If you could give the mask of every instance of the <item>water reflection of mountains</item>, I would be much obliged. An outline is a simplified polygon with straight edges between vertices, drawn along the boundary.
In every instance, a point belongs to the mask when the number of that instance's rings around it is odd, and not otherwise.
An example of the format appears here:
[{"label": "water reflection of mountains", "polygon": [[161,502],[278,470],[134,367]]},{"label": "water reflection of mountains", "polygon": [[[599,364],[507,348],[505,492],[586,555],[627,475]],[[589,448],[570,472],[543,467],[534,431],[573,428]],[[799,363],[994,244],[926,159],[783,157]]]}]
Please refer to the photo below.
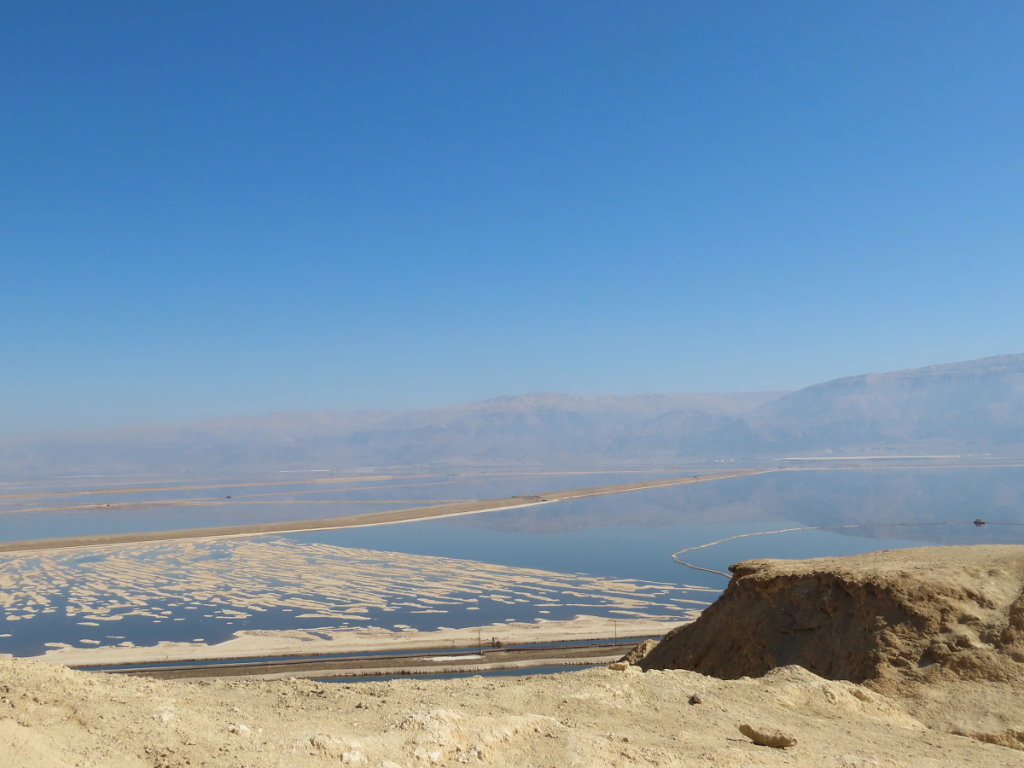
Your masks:
[{"label": "water reflection of mountains", "polygon": [[[753,529],[769,529],[772,521],[796,521],[807,526],[880,524],[876,527],[849,529],[840,532],[868,538],[901,538],[937,543],[1024,543],[1024,525],[996,525],[992,523],[1024,524],[1024,467],[995,467],[991,468],[937,468],[786,471],[731,480],[565,502],[540,507],[459,518],[448,524],[512,532],[547,533],[627,525],[648,527],[726,523],[750,523]],[[974,525],[886,527],[898,523],[969,522],[979,518],[991,523],[977,529]]]}]

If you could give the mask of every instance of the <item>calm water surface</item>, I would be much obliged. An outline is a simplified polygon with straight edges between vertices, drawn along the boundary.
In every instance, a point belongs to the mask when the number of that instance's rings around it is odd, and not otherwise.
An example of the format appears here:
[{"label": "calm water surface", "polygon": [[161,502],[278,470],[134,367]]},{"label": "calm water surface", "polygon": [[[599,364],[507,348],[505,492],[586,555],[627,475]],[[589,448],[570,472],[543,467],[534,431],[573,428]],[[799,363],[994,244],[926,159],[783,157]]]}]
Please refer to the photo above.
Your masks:
[{"label": "calm water surface", "polygon": [[[722,589],[728,580],[715,574],[691,570],[673,562],[670,555],[678,550],[747,533],[821,525],[857,525],[862,527],[840,530],[810,530],[737,539],[682,556],[693,564],[722,571],[743,559],[821,557],[933,544],[1024,543],[1024,467],[790,471],[432,521],[271,537],[294,545],[317,544],[438,557],[596,577]],[[213,619],[170,598],[162,606],[165,619],[133,617],[93,629],[81,626],[58,604],[52,613],[37,613],[32,620],[7,621],[0,606],[0,651],[27,655],[40,652],[44,642],[80,643],[87,638],[109,644],[126,640],[145,646],[164,639],[221,642],[240,629],[283,629],[324,627],[325,619],[300,620],[294,611],[272,608],[238,620]],[[345,489],[346,498],[394,499],[399,490],[409,499],[486,498],[540,492],[545,490],[636,481],[637,474],[466,478],[402,478]],[[104,531],[162,529],[179,514],[182,527],[196,526],[198,512],[177,508],[170,510],[133,510],[3,515],[3,539]],[[484,607],[473,614],[452,613],[441,618],[397,610],[386,616],[387,624],[429,629],[439,626],[472,626],[510,619],[529,622],[539,617],[535,603]],[[610,610],[590,609],[578,612],[611,616]],[[969,522],[981,517],[990,524],[978,528]],[[309,488],[288,486],[289,494]],[[311,506],[299,505],[305,519]],[[371,511],[360,504],[352,512]],[[225,524],[223,515],[209,524]]]},{"label": "calm water surface", "polygon": [[[280,475],[219,481],[146,483],[146,492],[132,487],[63,482],[50,486],[9,485],[0,490],[0,541],[112,533],[141,532],[324,518],[424,506],[462,500],[498,498],[585,487],[636,482],[680,475],[676,472],[552,473],[476,475],[440,475],[381,478],[367,477],[352,481],[315,475],[306,482],[282,480]],[[16,498],[14,494],[32,494],[31,498]]]}]

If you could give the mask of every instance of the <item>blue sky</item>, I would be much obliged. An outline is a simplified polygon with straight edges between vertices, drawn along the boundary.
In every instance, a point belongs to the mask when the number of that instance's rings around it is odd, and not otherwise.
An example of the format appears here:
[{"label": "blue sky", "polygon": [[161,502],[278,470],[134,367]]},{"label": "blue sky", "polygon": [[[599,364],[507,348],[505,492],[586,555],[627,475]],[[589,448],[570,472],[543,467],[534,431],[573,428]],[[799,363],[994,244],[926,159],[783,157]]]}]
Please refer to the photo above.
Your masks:
[{"label": "blue sky", "polygon": [[1024,81],[1024,5],[1017,3],[886,2],[372,2],[182,2],[6,3],[0,35],[0,434],[186,420],[277,411],[430,407],[538,390],[590,394],[791,389],[839,376],[1024,351]]}]

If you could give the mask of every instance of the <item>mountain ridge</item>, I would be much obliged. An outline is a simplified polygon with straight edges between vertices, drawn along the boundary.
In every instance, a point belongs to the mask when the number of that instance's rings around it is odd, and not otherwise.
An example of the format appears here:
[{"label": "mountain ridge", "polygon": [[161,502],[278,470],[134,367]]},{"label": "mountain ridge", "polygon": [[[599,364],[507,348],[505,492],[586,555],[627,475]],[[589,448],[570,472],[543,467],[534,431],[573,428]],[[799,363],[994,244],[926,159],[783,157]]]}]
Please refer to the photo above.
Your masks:
[{"label": "mountain ridge", "polygon": [[1007,452],[1024,456],[1024,354],[1007,354],[977,360],[839,378],[791,392],[645,394],[629,396],[591,396],[551,393],[501,396],[467,404],[411,411],[284,412],[161,426],[131,426],[97,432],[53,433],[0,441],[0,477],[102,472],[222,473],[307,468],[315,463],[329,469],[517,466],[584,467],[673,465],[685,462],[772,460],[799,450],[838,455]]}]

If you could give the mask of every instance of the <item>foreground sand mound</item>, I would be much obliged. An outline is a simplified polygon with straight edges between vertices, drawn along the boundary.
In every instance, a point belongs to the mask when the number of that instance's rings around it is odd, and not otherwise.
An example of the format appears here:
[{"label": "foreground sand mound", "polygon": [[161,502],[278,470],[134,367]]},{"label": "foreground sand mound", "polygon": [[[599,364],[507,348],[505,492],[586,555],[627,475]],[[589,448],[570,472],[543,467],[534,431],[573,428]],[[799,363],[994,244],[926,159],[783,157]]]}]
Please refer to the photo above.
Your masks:
[{"label": "foreground sand mound", "polygon": [[[0,658],[0,768],[70,767],[93,768],[306,768],[313,766],[359,766],[363,768],[422,768],[465,765],[501,768],[690,768],[935,768],[948,765],[993,768],[1024,766],[1024,753],[1001,746],[1021,717],[1009,698],[1006,721],[971,728],[972,738],[951,734],[947,723],[931,731],[897,701],[852,683],[824,680],[798,667],[779,669],[758,680],[724,681],[685,671],[594,670],[534,677],[332,684],[306,680],[251,682],[217,680],[207,683],[178,683],[75,671],[44,663]],[[759,745],[739,731],[746,724],[755,733],[784,733],[796,744],[783,750]],[[697,693],[703,703],[688,705]]]},{"label": "foreground sand mound", "polygon": [[969,546],[892,550],[855,556],[798,561],[754,560],[731,566],[734,576],[724,594],[693,623],[673,630],[640,664],[644,669],[686,669],[725,679],[762,676],[773,668],[796,664],[826,679],[869,682],[882,691],[909,682],[937,682],[945,680],[1024,681],[1024,546]]}]

